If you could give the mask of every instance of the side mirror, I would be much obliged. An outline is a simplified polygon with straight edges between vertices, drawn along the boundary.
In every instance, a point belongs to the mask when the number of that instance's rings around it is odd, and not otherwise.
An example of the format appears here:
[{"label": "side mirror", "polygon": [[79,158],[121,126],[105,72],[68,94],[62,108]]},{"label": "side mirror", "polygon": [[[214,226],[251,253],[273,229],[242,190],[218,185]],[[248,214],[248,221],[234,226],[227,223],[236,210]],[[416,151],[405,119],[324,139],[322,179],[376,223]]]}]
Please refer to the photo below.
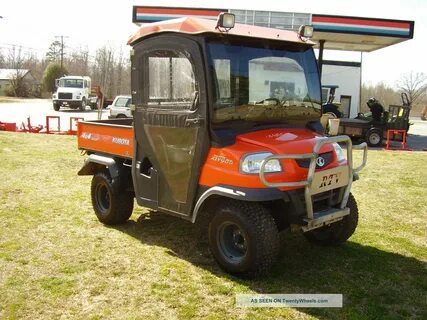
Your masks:
[{"label": "side mirror", "polygon": [[56,87],[59,87],[59,79],[56,79],[55,82]]}]

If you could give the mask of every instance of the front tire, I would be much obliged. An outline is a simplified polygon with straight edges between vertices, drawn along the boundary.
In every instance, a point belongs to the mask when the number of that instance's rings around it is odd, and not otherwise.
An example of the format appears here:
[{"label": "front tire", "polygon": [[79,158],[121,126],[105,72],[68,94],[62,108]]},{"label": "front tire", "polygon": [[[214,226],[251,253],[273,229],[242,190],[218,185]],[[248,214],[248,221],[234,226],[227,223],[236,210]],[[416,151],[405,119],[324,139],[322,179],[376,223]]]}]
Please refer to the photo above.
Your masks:
[{"label": "front tire", "polygon": [[221,267],[227,272],[250,278],[265,274],[275,262],[277,258],[279,250],[279,236],[277,227],[273,218],[269,211],[259,203],[252,203],[233,200],[230,199],[217,206],[213,217],[209,225],[209,232],[208,232],[210,248],[215,259]]},{"label": "front tire", "polygon": [[55,111],[59,111],[60,109],[60,105],[55,103],[53,104],[53,108]]},{"label": "front tire", "polygon": [[93,208],[99,221],[105,224],[110,225],[118,224],[126,222],[132,214],[134,201],[133,193],[122,189],[118,186],[119,182],[111,179],[110,175],[105,172],[98,172],[93,177],[91,185],[91,196]]},{"label": "front tire", "polygon": [[350,214],[346,216],[340,221],[331,224],[331,225],[322,227],[311,231],[305,232],[304,235],[309,241],[316,244],[328,246],[329,245],[337,245],[342,243],[349,239],[352,235],[356,229],[358,222],[358,209],[356,201],[351,193],[348,200],[347,206],[350,210]]},{"label": "front tire", "polygon": [[86,109],[86,99],[83,97],[79,108],[81,112],[82,111],[85,111]]}]

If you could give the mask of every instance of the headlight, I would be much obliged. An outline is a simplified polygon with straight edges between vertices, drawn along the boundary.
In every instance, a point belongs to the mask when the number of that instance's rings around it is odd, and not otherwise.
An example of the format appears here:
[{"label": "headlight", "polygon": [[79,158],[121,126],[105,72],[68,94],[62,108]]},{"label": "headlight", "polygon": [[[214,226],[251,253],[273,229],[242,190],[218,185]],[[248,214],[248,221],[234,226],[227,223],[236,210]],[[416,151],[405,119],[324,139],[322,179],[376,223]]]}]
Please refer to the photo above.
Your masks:
[{"label": "headlight", "polygon": [[77,95],[76,98],[77,99],[79,100],[81,97],[80,95]]},{"label": "headlight", "polygon": [[342,162],[342,161],[346,160],[343,149],[342,149],[338,143],[334,143],[331,145],[333,145],[338,162]]},{"label": "headlight", "polygon": [[[267,157],[272,155],[272,153],[267,152],[263,153],[250,154],[246,156],[241,163],[241,171],[245,173],[259,173],[260,171],[262,161]],[[281,166],[278,160],[274,159],[269,161],[265,166],[265,173],[279,172],[283,171],[282,170]]]}]

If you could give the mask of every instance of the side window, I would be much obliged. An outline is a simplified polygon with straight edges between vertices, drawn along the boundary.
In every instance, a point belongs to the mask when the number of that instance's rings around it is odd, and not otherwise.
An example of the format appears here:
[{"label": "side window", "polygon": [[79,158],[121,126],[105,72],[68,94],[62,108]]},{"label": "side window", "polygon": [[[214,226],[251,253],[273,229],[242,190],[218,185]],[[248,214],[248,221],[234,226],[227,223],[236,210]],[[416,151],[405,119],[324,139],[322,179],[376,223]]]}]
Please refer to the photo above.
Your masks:
[{"label": "side window", "polygon": [[118,98],[115,104],[116,107],[126,107],[129,101],[129,99],[124,97],[120,97],[122,98]]},{"label": "side window", "polygon": [[197,84],[195,78],[194,67],[190,59],[182,52],[171,50],[156,50],[148,53],[145,60],[147,67],[148,75],[147,79],[148,87],[148,93],[146,96],[146,104],[150,107],[157,107],[163,109],[171,109],[188,110],[192,108],[194,103],[197,98]]},{"label": "side window", "polygon": [[87,88],[88,86],[87,80],[84,80],[84,88]]}]

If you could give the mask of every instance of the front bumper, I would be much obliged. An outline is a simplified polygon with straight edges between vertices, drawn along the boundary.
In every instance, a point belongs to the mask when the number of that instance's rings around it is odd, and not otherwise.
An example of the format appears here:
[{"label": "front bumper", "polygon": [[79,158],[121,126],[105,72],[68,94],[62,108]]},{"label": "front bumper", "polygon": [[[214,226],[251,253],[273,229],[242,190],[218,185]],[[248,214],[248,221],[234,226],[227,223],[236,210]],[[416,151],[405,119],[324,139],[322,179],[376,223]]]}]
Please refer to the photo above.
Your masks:
[{"label": "front bumper", "polygon": [[[351,139],[347,136],[337,136],[328,138],[324,137],[318,140],[314,146],[312,153],[306,154],[290,154],[272,155],[266,158],[261,164],[259,175],[260,179],[264,185],[271,188],[292,187],[304,187],[304,199],[306,211],[306,216],[304,220],[306,224],[302,227],[303,231],[307,231],[321,227],[338,221],[350,213],[348,208],[346,207],[354,177],[366,164],[367,160],[367,144],[363,143],[359,145],[353,146]],[[310,159],[310,163],[306,181],[272,183],[267,180],[265,174],[265,168],[267,163],[272,160],[281,160],[284,159]],[[319,150],[324,145],[333,143],[346,143],[347,147],[347,165],[338,167],[333,169],[315,172],[316,166],[316,160],[319,154]],[[343,189],[341,201],[337,207],[332,207],[322,211],[313,212],[313,197],[322,192],[326,192],[335,189]],[[353,156],[352,158],[353,149],[363,150],[363,157],[362,164],[356,168],[353,168]]]},{"label": "front bumper", "polygon": [[53,100],[53,102],[55,105],[64,106],[68,106],[72,108],[76,108],[80,106],[81,106],[82,102],[81,100],[72,100],[56,99],[58,100]]}]

